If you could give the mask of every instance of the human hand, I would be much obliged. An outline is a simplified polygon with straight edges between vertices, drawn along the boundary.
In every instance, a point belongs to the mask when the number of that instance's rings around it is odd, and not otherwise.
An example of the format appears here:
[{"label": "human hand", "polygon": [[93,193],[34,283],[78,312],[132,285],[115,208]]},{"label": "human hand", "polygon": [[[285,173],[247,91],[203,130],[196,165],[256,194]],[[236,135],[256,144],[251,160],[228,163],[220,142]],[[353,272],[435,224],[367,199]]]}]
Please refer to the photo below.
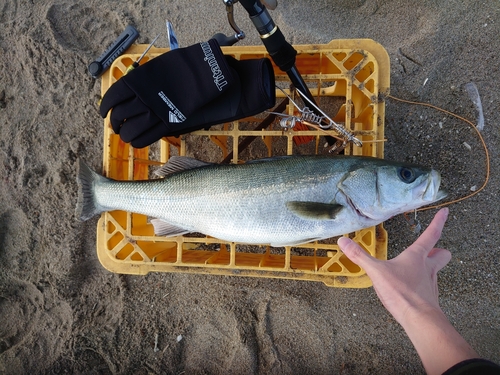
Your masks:
[{"label": "human hand", "polygon": [[451,253],[447,250],[434,247],[439,239],[448,216],[448,209],[444,208],[437,213],[428,227],[413,244],[393,259],[385,261],[379,260],[369,255],[358,245],[344,236],[338,240],[339,247],[349,259],[364,269],[372,281],[375,290],[379,298],[385,307],[401,325],[405,326],[405,322],[419,314],[429,312],[441,312],[438,301],[437,272],[443,268],[451,259]]}]

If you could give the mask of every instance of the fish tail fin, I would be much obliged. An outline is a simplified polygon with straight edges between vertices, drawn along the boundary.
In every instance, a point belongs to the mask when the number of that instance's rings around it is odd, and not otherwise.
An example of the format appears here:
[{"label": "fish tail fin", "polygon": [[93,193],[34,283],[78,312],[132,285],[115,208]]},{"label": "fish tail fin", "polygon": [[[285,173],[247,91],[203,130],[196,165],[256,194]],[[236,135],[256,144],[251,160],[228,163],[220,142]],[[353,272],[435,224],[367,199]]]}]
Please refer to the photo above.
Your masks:
[{"label": "fish tail fin", "polygon": [[105,179],[107,178],[101,176],[92,170],[79,158],[78,167],[77,179],[78,189],[78,197],[75,214],[78,220],[85,221],[104,211],[96,201],[95,199],[94,182]]}]

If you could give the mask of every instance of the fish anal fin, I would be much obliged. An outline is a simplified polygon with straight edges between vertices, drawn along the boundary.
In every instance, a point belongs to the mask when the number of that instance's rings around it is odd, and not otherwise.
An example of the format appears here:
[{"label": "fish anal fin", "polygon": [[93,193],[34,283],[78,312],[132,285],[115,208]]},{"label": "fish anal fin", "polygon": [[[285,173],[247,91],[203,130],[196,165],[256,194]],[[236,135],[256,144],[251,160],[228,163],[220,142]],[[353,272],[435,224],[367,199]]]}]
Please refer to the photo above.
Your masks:
[{"label": "fish anal fin", "polygon": [[277,243],[279,242],[269,244],[273,247],[281,247],[290,246],[288,247],[296,246],[323,239],[322,237],[317,237],[319,238],[303,238],[303,239],[291,242]]},{"label": "fish anal fin", "polygon": [[180,228],[160,219],[151,219],[151,224],[153,225],[154,229],[155,235],[160,236],[164,236],[169,237],[176,236],[188,233],[191,231],[183,228]]},{"label": "fish anal fin", "polygon": [[343,209],[342,205],[335,203],[307,202],[309,201],[291,201],[286,203],[288,209],[298,216],[304,219],[315,220],[330,220],[335,219],[338,213]]}]

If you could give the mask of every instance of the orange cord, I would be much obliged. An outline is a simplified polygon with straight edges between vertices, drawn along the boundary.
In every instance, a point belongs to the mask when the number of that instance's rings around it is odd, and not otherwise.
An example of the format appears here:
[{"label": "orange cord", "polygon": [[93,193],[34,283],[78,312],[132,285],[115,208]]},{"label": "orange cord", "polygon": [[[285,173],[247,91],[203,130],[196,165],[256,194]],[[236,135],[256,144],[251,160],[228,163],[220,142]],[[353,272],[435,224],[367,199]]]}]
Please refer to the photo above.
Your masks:
[{"label": "orange cord", "polygon": [[465,122],[471,126],[476,132],[483,146],[485,154],[486,166],[486,174],[485,179],[483,185],[479,189],[464,197],[456,199],[452,201],[433,206],[421,208],[415,211],[422,211],[430,209],[439,208],[450,204],[459,202],[472,197],[477,194],[485,188],[489,180],[490,172],[490,159],[488,149],[483,137],[480,132],[477,128],[471,121],[460,116],[456,114],[443,109],[428,103],[416,102],[398,98],[391,95],[386,95],[387,98],[397,101],[409,104],[424,106],[429,107],[442,112],[446,114],[454,117]]}]

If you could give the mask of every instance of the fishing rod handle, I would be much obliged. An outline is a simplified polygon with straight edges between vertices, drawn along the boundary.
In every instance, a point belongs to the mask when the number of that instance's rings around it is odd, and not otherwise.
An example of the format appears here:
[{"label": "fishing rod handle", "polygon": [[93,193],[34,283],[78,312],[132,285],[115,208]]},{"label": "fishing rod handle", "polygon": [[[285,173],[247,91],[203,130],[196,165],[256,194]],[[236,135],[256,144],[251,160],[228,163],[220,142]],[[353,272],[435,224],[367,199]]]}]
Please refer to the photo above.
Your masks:
[{"label": "fishing rod handle", "polygon": [[[295,65],[295,60],[297,52],[292,45],[287,42],[282,32],[275,24],[266,7],[259,0],[239,0],[240,4],[245,8],[249,15],[251,20],[256,28],[268,52],[275,63],[282,71],[287,72]],[[229,2],[233,0],[225,0]]]}]

